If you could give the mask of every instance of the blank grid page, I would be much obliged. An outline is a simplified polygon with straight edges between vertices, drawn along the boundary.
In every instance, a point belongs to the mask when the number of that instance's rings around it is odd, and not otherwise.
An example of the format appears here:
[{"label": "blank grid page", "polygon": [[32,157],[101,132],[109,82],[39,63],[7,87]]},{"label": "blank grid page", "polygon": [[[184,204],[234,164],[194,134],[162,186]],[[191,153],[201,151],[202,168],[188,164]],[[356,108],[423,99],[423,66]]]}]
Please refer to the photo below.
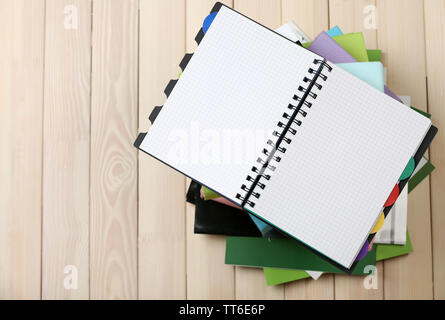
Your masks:
[{"label": "blank grid page", "polygon": [[139,148],[143,150],[187,175],[211,188],[235,202],[240,203],[235,197],[251,172],[251,168],[281,117],[314,59],[319,57],[234,11],[223,6],[204,37],[157,118]]},{"label": "blank grid page", "polygon": [[381,212],[383,205],[391,192],[411,156],[415,153],[430,126],[429,120],[337,67],[333,66],[332,72],[323,71],[328,77],[327,82],[317,81],[324,86],[321,90],[313,89],[318,95],[306,118],[300,118],[303,122],[282,160],[264,190],[256,189],[261,195],[252,211],[313,248],[349,269]]}]

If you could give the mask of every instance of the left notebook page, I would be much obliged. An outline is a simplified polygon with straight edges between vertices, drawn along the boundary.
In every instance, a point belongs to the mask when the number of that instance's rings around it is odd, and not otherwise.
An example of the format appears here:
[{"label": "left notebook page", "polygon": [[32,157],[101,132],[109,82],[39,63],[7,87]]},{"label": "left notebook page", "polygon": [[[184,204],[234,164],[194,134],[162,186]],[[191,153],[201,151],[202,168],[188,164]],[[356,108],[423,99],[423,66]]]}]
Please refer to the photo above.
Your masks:
[{"label": "left notebook page", "polygon": [[235,198],[266,142],[271,137],[277,122],[282,116],[283,110],[291,101],[314,59],[321,58],[289,40],[225,6],[222,6],[213,21],[167,100],[158,116],[139,147],[142,150],[195,180],[203,184],[236,203],[240,205],[240,200]]}]

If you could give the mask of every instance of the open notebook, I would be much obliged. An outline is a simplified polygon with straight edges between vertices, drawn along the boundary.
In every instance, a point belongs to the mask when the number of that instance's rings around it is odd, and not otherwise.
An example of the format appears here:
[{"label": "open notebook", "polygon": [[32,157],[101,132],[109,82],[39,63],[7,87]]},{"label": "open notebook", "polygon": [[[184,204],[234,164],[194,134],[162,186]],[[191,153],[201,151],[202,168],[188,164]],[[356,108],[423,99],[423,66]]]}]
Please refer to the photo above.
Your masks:
[{"label": "open notebook", "polygon": [[[430,120],[392,99],[317,55],[218,2],[214,8],[213,22],[204,35],[202,29],[198,35],[202,40],[192,57],[188,56],[185,70],[177,82],[172,82],[166,87],[167,100],[148,133],[140,135],[135,143],[140,149],[213,190],[318,252],[346,269],[351,267],[382,211],[384,205],[409,160],[415,153],[431,126]],[[200,140],[204,132],[211,141]]]}]

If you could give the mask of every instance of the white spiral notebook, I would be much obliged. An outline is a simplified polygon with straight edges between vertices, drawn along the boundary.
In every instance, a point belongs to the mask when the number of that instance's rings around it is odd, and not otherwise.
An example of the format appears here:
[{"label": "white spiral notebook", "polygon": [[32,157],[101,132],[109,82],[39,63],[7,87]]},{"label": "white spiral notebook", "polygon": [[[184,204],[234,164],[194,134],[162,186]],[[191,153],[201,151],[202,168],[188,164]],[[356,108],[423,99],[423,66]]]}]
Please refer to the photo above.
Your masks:
[{"label": "white spiral notebook", "polygon": [[351,267],[383,209],[384,204],[411,157],[415,154],[431,125],[429,120],[313,53],[224,5],[218,4],[212,23],[206,32],[178,81],[167,88],[168,98],[150,129],[137,144],[140,149],[213,190],[318,252],[346,269]]}]

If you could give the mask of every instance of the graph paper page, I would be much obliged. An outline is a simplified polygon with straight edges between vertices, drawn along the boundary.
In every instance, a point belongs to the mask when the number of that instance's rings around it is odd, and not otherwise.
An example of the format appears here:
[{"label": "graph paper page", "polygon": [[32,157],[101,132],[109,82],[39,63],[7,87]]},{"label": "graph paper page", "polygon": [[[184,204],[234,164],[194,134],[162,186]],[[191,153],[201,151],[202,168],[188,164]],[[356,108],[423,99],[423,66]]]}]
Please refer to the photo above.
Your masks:
[{"label": "graph paper page", "polygon": [[318,95],[305,118],[297,117],[304,122],[295,136],[288,135],[292,140],[271,178],[264,190],[255,189],[261,194],[260,199],[255,199],[255,208],[246,207],[292,236],[344,266],[350,267],[382,211],[382,207],[398,180],[409,159],[416,151],[430,126],[430,120],[373,88],[366,83],[333,65],[332,72],[323,71],[328,77],[327,82],[317,81],[324,86],[321,90],[313,89]]},{"label": "graph paper page", "polygon": [[140,146],[143,150],[176,169],[239,204],[240,200],[236,197],[248,174],[252,174],[251,168],[284,112],[315,59],[320,57],[234,11],[223,6],[218,13],[173,90]]}]

